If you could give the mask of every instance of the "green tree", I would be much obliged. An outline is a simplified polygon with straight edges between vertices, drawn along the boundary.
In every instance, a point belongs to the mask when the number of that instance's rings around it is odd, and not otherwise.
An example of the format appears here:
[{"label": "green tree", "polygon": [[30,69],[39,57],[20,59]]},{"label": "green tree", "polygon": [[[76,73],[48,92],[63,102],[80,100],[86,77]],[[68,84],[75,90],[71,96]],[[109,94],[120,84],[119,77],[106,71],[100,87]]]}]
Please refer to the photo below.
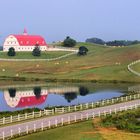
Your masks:
[{"label": "green tree", "polygon": [[88,49],[84,46],[80,46],[82,47],[79,47],[78,55],[86,55],[88,51]]},{"label": "green tree", "polygon": [[32,55],[35,56],[41,56],[41,52],[40,48],[38,44],[36,44],[34,50],[33,48]]},{"label": "green tree", "polygon": [[76,44],[77,43],[76,40],[73,39],[68,36],[68,38],[67,36],[63,43],[63,46],[68,47],[74,47]]},{"label": "green tree", "polygon": [[12,46],[11,48],[9,48],[7,55],[10,56],[15,56],[16,54],[15,50]]}]

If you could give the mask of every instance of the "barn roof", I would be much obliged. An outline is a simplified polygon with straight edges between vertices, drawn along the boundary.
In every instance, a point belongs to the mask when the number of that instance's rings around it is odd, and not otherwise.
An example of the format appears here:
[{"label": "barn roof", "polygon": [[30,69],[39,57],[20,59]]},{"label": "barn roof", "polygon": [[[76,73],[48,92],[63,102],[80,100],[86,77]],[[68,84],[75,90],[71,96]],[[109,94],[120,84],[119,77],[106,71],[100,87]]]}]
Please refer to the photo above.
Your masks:
[{"label": "barn roof", "polygon": [[39,44],[41,46],[47,46],[47,45],[44,38],[38,35],[13,35],[18,41],[19,45],[22,46],[36,46],[34,45]]},{"label": "barn roof", "polygon": [[35,96],[25,97],[21,97],[19,102],[17,106],[15,107],[23,107],[32,106],[39,105],[45,102],[45,101],[47,97],[47,95],[42,95],[40,96],[42,97],[38,98]]}]

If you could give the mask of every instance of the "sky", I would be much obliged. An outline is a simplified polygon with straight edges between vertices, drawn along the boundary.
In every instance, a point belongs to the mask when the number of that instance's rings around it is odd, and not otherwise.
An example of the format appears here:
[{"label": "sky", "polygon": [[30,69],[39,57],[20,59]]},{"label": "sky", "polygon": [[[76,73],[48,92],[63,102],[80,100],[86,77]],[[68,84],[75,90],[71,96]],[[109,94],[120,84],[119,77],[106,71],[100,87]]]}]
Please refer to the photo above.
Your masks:
[{"label": "sky", "polygon": [[41,35],[45,38],[46,42],[50,43],[53,41],[62,41],[66,36],[70,36],[78,41],[85,41],[87,38],[96,37],[100,38],[106,41],[118,39],[119,40],[140,40],[140,0],[0,0],[0,45],[2,45],[6,36],[10,34],[22,34],[25,27],[29,34]]}]

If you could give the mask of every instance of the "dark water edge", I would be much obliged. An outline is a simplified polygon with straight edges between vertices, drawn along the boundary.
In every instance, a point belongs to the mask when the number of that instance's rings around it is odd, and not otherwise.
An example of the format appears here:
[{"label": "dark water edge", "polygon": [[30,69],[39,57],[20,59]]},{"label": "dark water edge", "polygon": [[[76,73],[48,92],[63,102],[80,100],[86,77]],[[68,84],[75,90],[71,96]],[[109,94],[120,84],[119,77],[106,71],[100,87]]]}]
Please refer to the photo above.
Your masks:
[{"label": "dark water edge", "polygon": [[9,81],[18,82],[66,82],[75,83],[79,83],[83,82],[84,83],[88,82],[95,83],[115,83],[113,84],[118,83],[134,83],[132,84],[136,83],[140,83],[140,81],[133,81],[117,80],[92,80],[76,79],[57,79],[53,78],[55,79],[50,78],[52,79],[46,78],[48,79],[33,78],[17,77],[13,77],[1,76],[0,79],[0,81],[5,81],[5,82]]}]

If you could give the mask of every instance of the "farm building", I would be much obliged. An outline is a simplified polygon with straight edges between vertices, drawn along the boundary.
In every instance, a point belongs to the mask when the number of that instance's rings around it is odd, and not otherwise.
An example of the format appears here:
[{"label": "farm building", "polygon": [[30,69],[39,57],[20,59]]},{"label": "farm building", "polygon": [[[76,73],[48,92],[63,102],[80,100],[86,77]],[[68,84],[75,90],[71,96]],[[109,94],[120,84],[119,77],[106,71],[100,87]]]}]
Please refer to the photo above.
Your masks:
[{"label": "farm building", "polygon": [[42,51],[46,51],[48,47],[46,43],[44,38],[38,35],[28,35],[26,29],[24,29],[24,31],[22,35],[9,35],[5,40],[3,46],[3,51],[7,51],[10,50],[8,49],[12,47],[16,50],[14,51],[34,51],[32,50],[36,47],[40,47],[41,52]]}]

